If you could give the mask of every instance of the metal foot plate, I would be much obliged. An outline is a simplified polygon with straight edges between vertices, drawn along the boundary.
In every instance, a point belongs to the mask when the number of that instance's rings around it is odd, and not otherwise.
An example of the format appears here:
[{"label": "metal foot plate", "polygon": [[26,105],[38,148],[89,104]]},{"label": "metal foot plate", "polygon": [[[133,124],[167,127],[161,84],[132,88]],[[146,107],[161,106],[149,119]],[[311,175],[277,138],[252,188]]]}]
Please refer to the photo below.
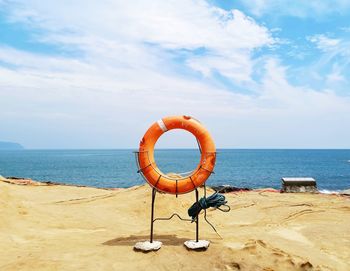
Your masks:
[{"label": "metal foot plate", "polygon": [[142,242],[137,242],[134,247],[134,249],[146,252],[151,251],[155,251],[160,249],[162,245],[162,242],[158,241],[153,241],[152,243],[149,241],[146,241]]},{"label": "metal foot plate", "polygon": [[198,240],[198,242],[197,242],[194,240],[187,240],[189,241],[185,241],[184,244],[188,249],[193,250],[205,250],[209,247],[210,243],[209,241],[205,240]]}]

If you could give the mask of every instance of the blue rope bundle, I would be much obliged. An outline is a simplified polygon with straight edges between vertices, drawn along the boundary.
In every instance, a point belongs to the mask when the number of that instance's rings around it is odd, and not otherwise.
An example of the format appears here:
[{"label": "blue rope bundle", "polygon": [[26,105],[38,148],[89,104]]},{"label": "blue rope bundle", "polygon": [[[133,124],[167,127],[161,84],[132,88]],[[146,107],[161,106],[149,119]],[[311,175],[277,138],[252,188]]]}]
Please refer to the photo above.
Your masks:
[{"label": "blue rope bundle", "polygon": [[216,191],[215,193],[208,197],[202,197],[199,201],[194,203],[188,210],[188,215],[192,217],[192,221],[194,221],[201,210],[210,208],[211,207],[216,208],[220,210],[226,212],[230,210],[225,210],[219,208],[223,205],[228,207],[229,208],[230,207],[226,205],[227,202],[224,195],[220,194]]}]

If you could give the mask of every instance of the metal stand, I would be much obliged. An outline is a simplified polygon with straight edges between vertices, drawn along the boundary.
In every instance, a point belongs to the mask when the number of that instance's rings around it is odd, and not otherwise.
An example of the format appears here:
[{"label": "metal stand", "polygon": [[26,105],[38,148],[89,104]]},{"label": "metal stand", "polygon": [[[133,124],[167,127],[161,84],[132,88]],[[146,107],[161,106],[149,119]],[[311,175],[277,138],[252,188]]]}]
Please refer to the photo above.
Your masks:
[{"label": "metal stand", "polygon": [[[181,220],[184,221],[188,221],[192,222],[192,220],[183,218],[179,215],[177,213],[173,213],[170,217],[166,218],[154,218],[154,208],[156,193],[157,191],[154,187],[152,190],[152,194],[151,213],[151,218],[150,237],[150,243],[154,242],[153,241],[154,223],[154,222],[158,220],[169,220],[176,216]],[[198,213],[194,222],[196,223],[196,242],[198,242],[199,238],[199,216]],[[198,203],[199,197],[198,189],[195,189],[196,202]]]},{"label": "metal stand", "polygon": [[[154,186],[152,189],[151,215],[150,241],[140,242],[135,245],[135,248],[145,251],[155,250],[159,249],[162,243],[158,241],[154,241],[153,235],[154,231],[154,222],[158,220],[169,220],[176,216],[182,221],[195,222],[196,224],[196,233],[195,240],[190,240],[185,242],[184,245],[189,249],[206,249],[209,245],[209,241],[203,240],[199,240],[199,215],[198,213],[194,220],[190,219],[182,218],[178,213],[173,213],[170,217],[164,218],[165,217],[154,218],[155,199],[157,190]],[[139,154],[142,152],[134,152],[135,154],[136,163],[138,168],[138,173],[147,181],[143,173],[143,171],[148,167],[152,167],[159,175],[158,182],[161,177],[163,173],[159,172],[154,166],[156,164],[149,161],[148,165],[143,168],[140,167],[139,158]],[[197,188],[193,191],[195,192],[196,202],[198,205],[199,201],[199,193]],[[215,172],[210,171],[204,167],[200,166],[196,171],[203,170],[209,171],[211,174]],[[216,155],[216,152],[206,152],[205,155]],[[178,180],[175,179],[176,183],[176,199],[178,196],[177,190],[178,184]],[[148,157],[148,151],[144,151],[143,153],[147,153]],[[202,152],[199,144],[199,148],[202,154]],[[158,184],[156,182],[155,186]],[[205,217],[203,218],[207,221]],[[205,191],[204,196],[205,198]]]},{"label": "metal stand", "polygon": [[[196,217],[195,224],[196,222],[196,242],[198,242],[199,234],[199,212]],[[198,191],[199,190],[195,189],[196,201],[197,204],[199,199],[198,195]]]},{"label": "metal stand", "polygon": [[154,187],[152,190],[152,202],[151,206],[152,204],[151,211],[151,222],[150,239],[151,244],[153,241],[153,232],[154,216],[154,206],[156,193],[156,189]]}]

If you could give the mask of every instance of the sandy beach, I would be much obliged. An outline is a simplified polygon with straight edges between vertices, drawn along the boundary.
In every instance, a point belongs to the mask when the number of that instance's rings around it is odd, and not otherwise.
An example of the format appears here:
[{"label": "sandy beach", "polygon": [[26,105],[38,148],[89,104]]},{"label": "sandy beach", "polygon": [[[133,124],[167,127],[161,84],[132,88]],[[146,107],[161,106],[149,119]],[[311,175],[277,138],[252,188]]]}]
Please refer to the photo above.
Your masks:
[{"label": "sandy beach", "polygon": [[[133,245],[138,241],[147,240],[149,236],[151,188],[147,185],[125,189],[110,190],[60,185],[42,185],[36,183],[21,185],[0,181],[0,271],[13,270],[345,270],[350,270],[350,198],[345,196],[316,194],[283,194],[271,191],[259,191],[241,192],[225,194],[232,210],[228,214],[209,209],[208,218],[216,227],[222,238],[221,239],[200,216],[200,238],[210,240],[209,250],[200,252],[188,251],[182,243],[195,237],[195,224],[178,220],[155,222],[155,240],[163,241],[163,247],[157,252],[144,253],[133,251]],[[194,201],[194,192],[177,197],[158,193],[156,200],[156,216],[168,216],[175,211],[186,217],[188,208]]]}]

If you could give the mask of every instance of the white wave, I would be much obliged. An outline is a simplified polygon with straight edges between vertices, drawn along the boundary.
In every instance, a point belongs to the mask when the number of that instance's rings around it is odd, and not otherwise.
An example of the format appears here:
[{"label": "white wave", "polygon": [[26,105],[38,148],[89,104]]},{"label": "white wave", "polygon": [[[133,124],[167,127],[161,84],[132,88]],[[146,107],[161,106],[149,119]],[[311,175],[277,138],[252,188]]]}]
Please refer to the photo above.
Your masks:
[{"label": "white wave", "polygon": [[319,190],[320,193],[325,194],[339,194],[340,191],[338,190],[332,190],[323,189]]}]

